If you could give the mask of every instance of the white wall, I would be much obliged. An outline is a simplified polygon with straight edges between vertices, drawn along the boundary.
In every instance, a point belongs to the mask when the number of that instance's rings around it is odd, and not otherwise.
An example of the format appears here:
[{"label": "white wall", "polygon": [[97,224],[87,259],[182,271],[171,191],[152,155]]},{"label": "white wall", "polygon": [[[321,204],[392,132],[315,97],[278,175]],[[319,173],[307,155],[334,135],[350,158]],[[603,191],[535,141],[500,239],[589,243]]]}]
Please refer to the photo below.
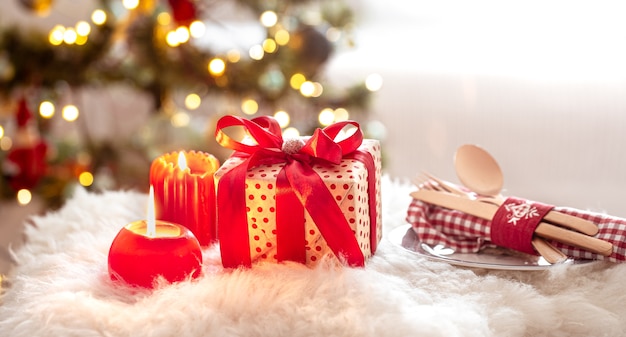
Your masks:
[{"label": "white wall", "polygon": [[626,22],[622,17],[626,9],[626,3],[617,1],[436,1],[368,0],[361,5],[367,15],[357,27],[357,50],[337,55],[327,71],[335,81],[348,83],[372,72],[383,74],[384,84],[373,103],[374,114],[388,127],[388,137],[385,141],[386,170],[394,176],[412,178],[419,172],[425,170],[456,182],[453,166],[453,153],[463,143],[479,144],[491,152],[499,161],[505,174],[505,193],[560,205],[608,212],[613,215],[626,216],[626,202],[621,191],[626,185],[626,61]]}]

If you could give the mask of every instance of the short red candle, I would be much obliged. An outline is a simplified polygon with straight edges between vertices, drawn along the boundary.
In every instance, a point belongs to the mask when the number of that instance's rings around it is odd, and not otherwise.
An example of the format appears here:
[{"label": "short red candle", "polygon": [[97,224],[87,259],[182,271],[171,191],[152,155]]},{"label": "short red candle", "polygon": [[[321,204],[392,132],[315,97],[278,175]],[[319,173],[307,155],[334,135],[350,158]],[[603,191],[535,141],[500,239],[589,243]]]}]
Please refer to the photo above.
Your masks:
[{"label": "short red candle", "polygon": [[157,277],[162,276],[169,282],[175,282],[182,281],[190,277],[195,279],[200,275],[202,266],[202,254],[198,241],[190,230],[178,224],[157,220],[155,224],[155,231],[153,235],[149,234],[147,221],[142,220],[133,222],[122,228],[113,241],[108,255],[108,268],[111,279],[124,281],[130,285],[148,288],[152,288]]},{"label": "short red candle", "polygon": [[[203,247],[217,240],[215,191],[214,182],[214,173],[219,167],[219,162],[215,157],[208,153],[192,151],[188,152],[181,151],[168,153],[157,158],[153,161],[150,170],[150,182],[154,187],[157,219],[178,223],[190,229]],[[181,155],[184,161],[183,166],[178,162]]]}]

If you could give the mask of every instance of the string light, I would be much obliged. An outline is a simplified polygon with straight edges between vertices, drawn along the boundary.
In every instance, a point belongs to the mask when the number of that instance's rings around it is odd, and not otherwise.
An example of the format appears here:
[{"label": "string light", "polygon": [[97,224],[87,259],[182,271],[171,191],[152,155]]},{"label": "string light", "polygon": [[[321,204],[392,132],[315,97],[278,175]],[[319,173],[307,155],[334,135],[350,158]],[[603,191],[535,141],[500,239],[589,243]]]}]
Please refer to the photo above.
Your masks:
[{"label": "string light", "polygon": [[333,110],[329,108],[325,108],[319,113],[318,118],[319,123],[323,126],[327,126],[333,123],[335,119],[335,115]]},{"label": "string light", "polygon": [[171,47],[176,47],[180,45],[176,31],[169,31],[166,35],[166,43]]},{"label": "string light", "polygon": [[269,38],[264,41],[262,46],[264,51],[267,53],[274,53],[277,49],[277,44],[275,40],[270,38]]},{"label": "string light", "polygon": [[330,27],[326,32],[326,38],[331,42],[336,42],[340,39],[342,34],[340,30],[334,27]]},{"label": "string light", "polygon": [[256,60],[260,60],[263,59],[264,55],[264,51],[262,46],[260,45],[253,45],[249,50],[249,55],[252,59]]},{"label": "string light", "polygon": [[317,82],[313,82],[313,93],[310,95],[313,97],[319,97],[322,95],[323,91],[323,87],[321,83]]},{"label": "string light", "polygon": [[285,111],[281,110],[274,113],[274,117],[277,121],[279,125],[281,128],[285,128],[289,125],[290,121],[290,117],[288,113]]},{"label": "string light", "polygon": [[338,108],[334,110],[330,108],[326,108],[319,112],[318,120],[321,125],[326,126],[336,122],[345,121],[349,119],[349,113],[347,109],[343,108]]},{"label": "string light", "polygon": [[225,61],[219,58],[214,58],[209,62],[208,67],[209,73],[215,77],[223,75],[225,71],[226,66]]},{"label": "string light", "polygon": [[304,75],[300,73],[295,73],[297,74],[292,75],[290,79],[290,85],[293,89],[298,90],[299,90],[303,83],[306,82],[306,79]]},{"label": "string light", "polygon": [[85,21],[78,21],[75,26],[75,30],[77,34],[76,43],[78,45],[83,45],[87,42],[89,34],[91,33],[91,26]]},{"label": "string light", "polygon": [[380,90],[383,84],[383,80],[382,75],[374,73],[376,74],[371,74],[366,78],[365,83],[366,88],[370,91],[374,92]]},{"label": "string light", "polygon": [[78,178],[80,184],[83,186],[87,187],[92,185],[94,181],[94,179],[93,174],[87,171],[85,171],[81,173]]},{"label": "string light", "polygon": [[99,9],[92,11],[91,19],[94,24],[99,25],[103,25],[107,20],[107,15],[103,10]]},{"label": "string light", "polygon": [[88,40],[88,36],[77,35],[75,43],[77,45],[82,45],[86,44],[87,40]]},{"label": "string light", "polygon": [[287,45],[290,39],[290,35],[288,31],[283,29],[280,29],[275,33],[274,38],[277,44],[281,46]]},{"label": "string light", "polygon": [[266,27],[271,27],[275,26],[278,20],[277,14],[273,11],[266,11],[261,14],[260,19],[261,24]]},{"label": "string light", "polygon": [[198,20],[196,20],[191,23],[189,27],[189,30],[192,37],[197,38],[204,36],[204,35],[206,31],[206,27],[204,23]]},{"label": "string light", "polygon": [[199,107],[201,103],[201,99],[200,96],[194,93],[190,93],[192,94],[187,95],[185,99],[185,105],[187,109],[191,110],[195,110]]},{"label": "string light", "polygon": [[306,81],[300,85],[300,93],[305,97],[320,97],[323,92],[323,87],[320,83],[316,82],[308,81]]},{"label": "string light", "polygon": [[282,134],[283,136],[283,138],[295,138],[300,136],[300,134],[299,130],[293,127],[289,127],[284,130]]},{"label": "string light", "polygon": [[258,104],[255,100],[251,99],[246,99],[242,102],[241,109],[244,114],[251,115],[255,114],[258,110]]},{"label": "string light", "polygon": [[4,129],[2,125],[0,125],[0,138],[4,137]]},{"label": "string light", "polygon": [[17,200],[20,205],[26,205],[30,203],[32,199],[32,195],[30,191],[26,189],[20,189],[17,193]]},{"label": "string light", "polygon": [[170,123],[171,123],[173,127],[178,128],[184,127],[189,125],[190,121],[190,117],[187,113],[180,111],[176,113],[170,118]]},{"label": "string light", "polygon": [[227,52],[227,60],[232,63],[238,63],[241,58],[240,52],[237,50],[234,49]]},{"label": "string light", "polygon": [[78,21],[74,27],[65,27],[61,25],[57,25],[53,27],[50,31],[48,36],[48,40],[52,45],[57,46],[63,43],[70,45],[76,44],[77,45],[84,45],[88,41],[88,37],[91,32],[91,26],[85,21]]},{"label": "string light", "polygon": [[163,12],[159,13],[156,19],[159,25],[166,26],[170,24],[171,22],[171,17],[169,13],[167,12]]},{"label": "string light", "polygon": [[66,28],[63,34],[63,40],[66,44],[71,45],[75,43],[78,35],[73,27],[68,27],[70,28]]},{"label": "string light", "polygon": [[123,0],[122,3],[124,8],[131,10],[137,8],[139,4],[139,0]]},{"label": "string light", "polygon": [[190,38],[190,33],[189,29],[185,26],[180,26],[176,29],[176,33],[179,43],[182,44],[188,42]]},{"label": "string light", "polygon": [[51,30],[49,34],[49,41],[52,45],[57,46],[62,44],[64,39],[64,37],[65,27],[64,27],[60,25],[55,25]]},{"label": "string light", "polygon": [[336,122],[345,121],[349,119],[349,113],[347,109],[343,108],[338,108],[334,110],[334,122]]},{"label": "string light", "polygon": [[69,122],[73,122],[77,119],[79,115],[79,111],[77,107],[73,105],[66,105],[62,110],[62,115],[63,119]]},{"label": "string light", "polygon": [[78,21],[75,26],[76,33],[80,36],[87,36],[89,35],[91,31],[91,27],[88,22],[84,21]]},{"label": "string light", "polygon": [[1,138],[0,139],[0,150],[7,151],[11,149],[13,144],[12,138],[5,136]]},{"label": "string light", "polygon": [[55,113],[55,107],[52,102],[48,101],[42,101],[40,104],[39,108],[39,112],[40,116],[47,119],[52,118]]},{"label": "string light", "polygon": [[166,43],[172,47],[176,47],[189,41],[191,36],[189,29],[185,26],[178,26],[175,30],[169,31],[166,35]]}]

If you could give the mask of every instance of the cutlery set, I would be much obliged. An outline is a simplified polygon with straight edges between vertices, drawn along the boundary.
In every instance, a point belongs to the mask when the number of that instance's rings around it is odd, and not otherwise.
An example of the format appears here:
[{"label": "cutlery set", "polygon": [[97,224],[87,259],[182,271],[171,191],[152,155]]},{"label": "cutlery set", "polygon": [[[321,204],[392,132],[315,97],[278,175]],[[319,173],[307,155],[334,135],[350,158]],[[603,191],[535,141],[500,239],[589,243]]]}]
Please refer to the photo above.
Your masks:
[{"label": "cutlery set", "polygon": [[[507,198],[499,194],[503,180],[501,172],[495,161],[486,151],[474,145],[464,145],[458,149],[455,158],[455,166],[459,177],[463,184],[472,190],[468,191],[452,183],[440,179],[430,174],[424,174],[416,183],[419,189],[411,193],[412,197],[423,202],[458,211],[483,219],[489,220],[493,225],[497,212],[504,206],[510,211],[511,204],[507,202]],[[576,247],[597,254],[608,256],[613,253],[613,244],[595,237],[599,230],[597,225],[585,219],[557,211],[549,207],[540,219],[536,219],[533,225],[534,231],[529,239],[533,249],[547,261],[554,264],[567,260],[567,256],[551,244],[549,240]],[[516,219],[508,220],[514,224],[508,224],[512,230],[521,230],[514,227]],[[517,232],[505,233],[517,237]],[[521,205],[525,210],[529,210],[528,205]],[[476,159],[471,161],[472,156]],[[495,231],[494,225],[491,230]]]}]

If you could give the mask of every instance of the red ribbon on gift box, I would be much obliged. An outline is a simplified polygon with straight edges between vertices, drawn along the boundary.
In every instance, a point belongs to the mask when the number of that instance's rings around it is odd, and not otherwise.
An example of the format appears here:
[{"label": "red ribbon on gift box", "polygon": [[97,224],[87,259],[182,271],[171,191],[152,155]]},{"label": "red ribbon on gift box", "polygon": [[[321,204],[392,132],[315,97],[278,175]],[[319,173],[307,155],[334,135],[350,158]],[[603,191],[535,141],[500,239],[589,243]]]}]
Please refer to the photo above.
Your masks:
[{"label": "red ribbon on gift box", "polygon": [[[314,133],[297,152],[283,151],[283,140],[280,126],[273,117],[264,116],[249,120],[235,116],[224,116],[217,122],[215,136],[220,145],[238,151],[233,154],[246,160],[225,174],[218,182],[218,231],[223,267],[251,266],[251,262],[246,208],[245,179],[247,170],[262,164],[285,164],[277,176],[276,187],[276,203],[278,211],[276,218],[277,258],[280,262],[288,260],[305,263],[306,252],[305,248],[304,209],[308,212],[332,251],[337,257],[343,257],[349,266],[363,266],[365,259],[352,230],[338,205],[322,179],[311,167],[316,163],[326,163],[339,164],[342,159],[354,159],[363,163],[368,171],[368,186],[370,213],[370,246],[373,254],[376,249],[377,239],[376,228],[377,216],[375,192],[376,184],[374,160],[370,154],[357,149],[362,144],[363,136],[358,123],[353,121],[338,122],[323,129],[317,129]],[[244,128],[256,144],[246,144],[234,140],[225,133],[223,129],[235,126]],[[341,141],[334,141],[338,134],[349,125],[356,127],[356,132]]]}]

